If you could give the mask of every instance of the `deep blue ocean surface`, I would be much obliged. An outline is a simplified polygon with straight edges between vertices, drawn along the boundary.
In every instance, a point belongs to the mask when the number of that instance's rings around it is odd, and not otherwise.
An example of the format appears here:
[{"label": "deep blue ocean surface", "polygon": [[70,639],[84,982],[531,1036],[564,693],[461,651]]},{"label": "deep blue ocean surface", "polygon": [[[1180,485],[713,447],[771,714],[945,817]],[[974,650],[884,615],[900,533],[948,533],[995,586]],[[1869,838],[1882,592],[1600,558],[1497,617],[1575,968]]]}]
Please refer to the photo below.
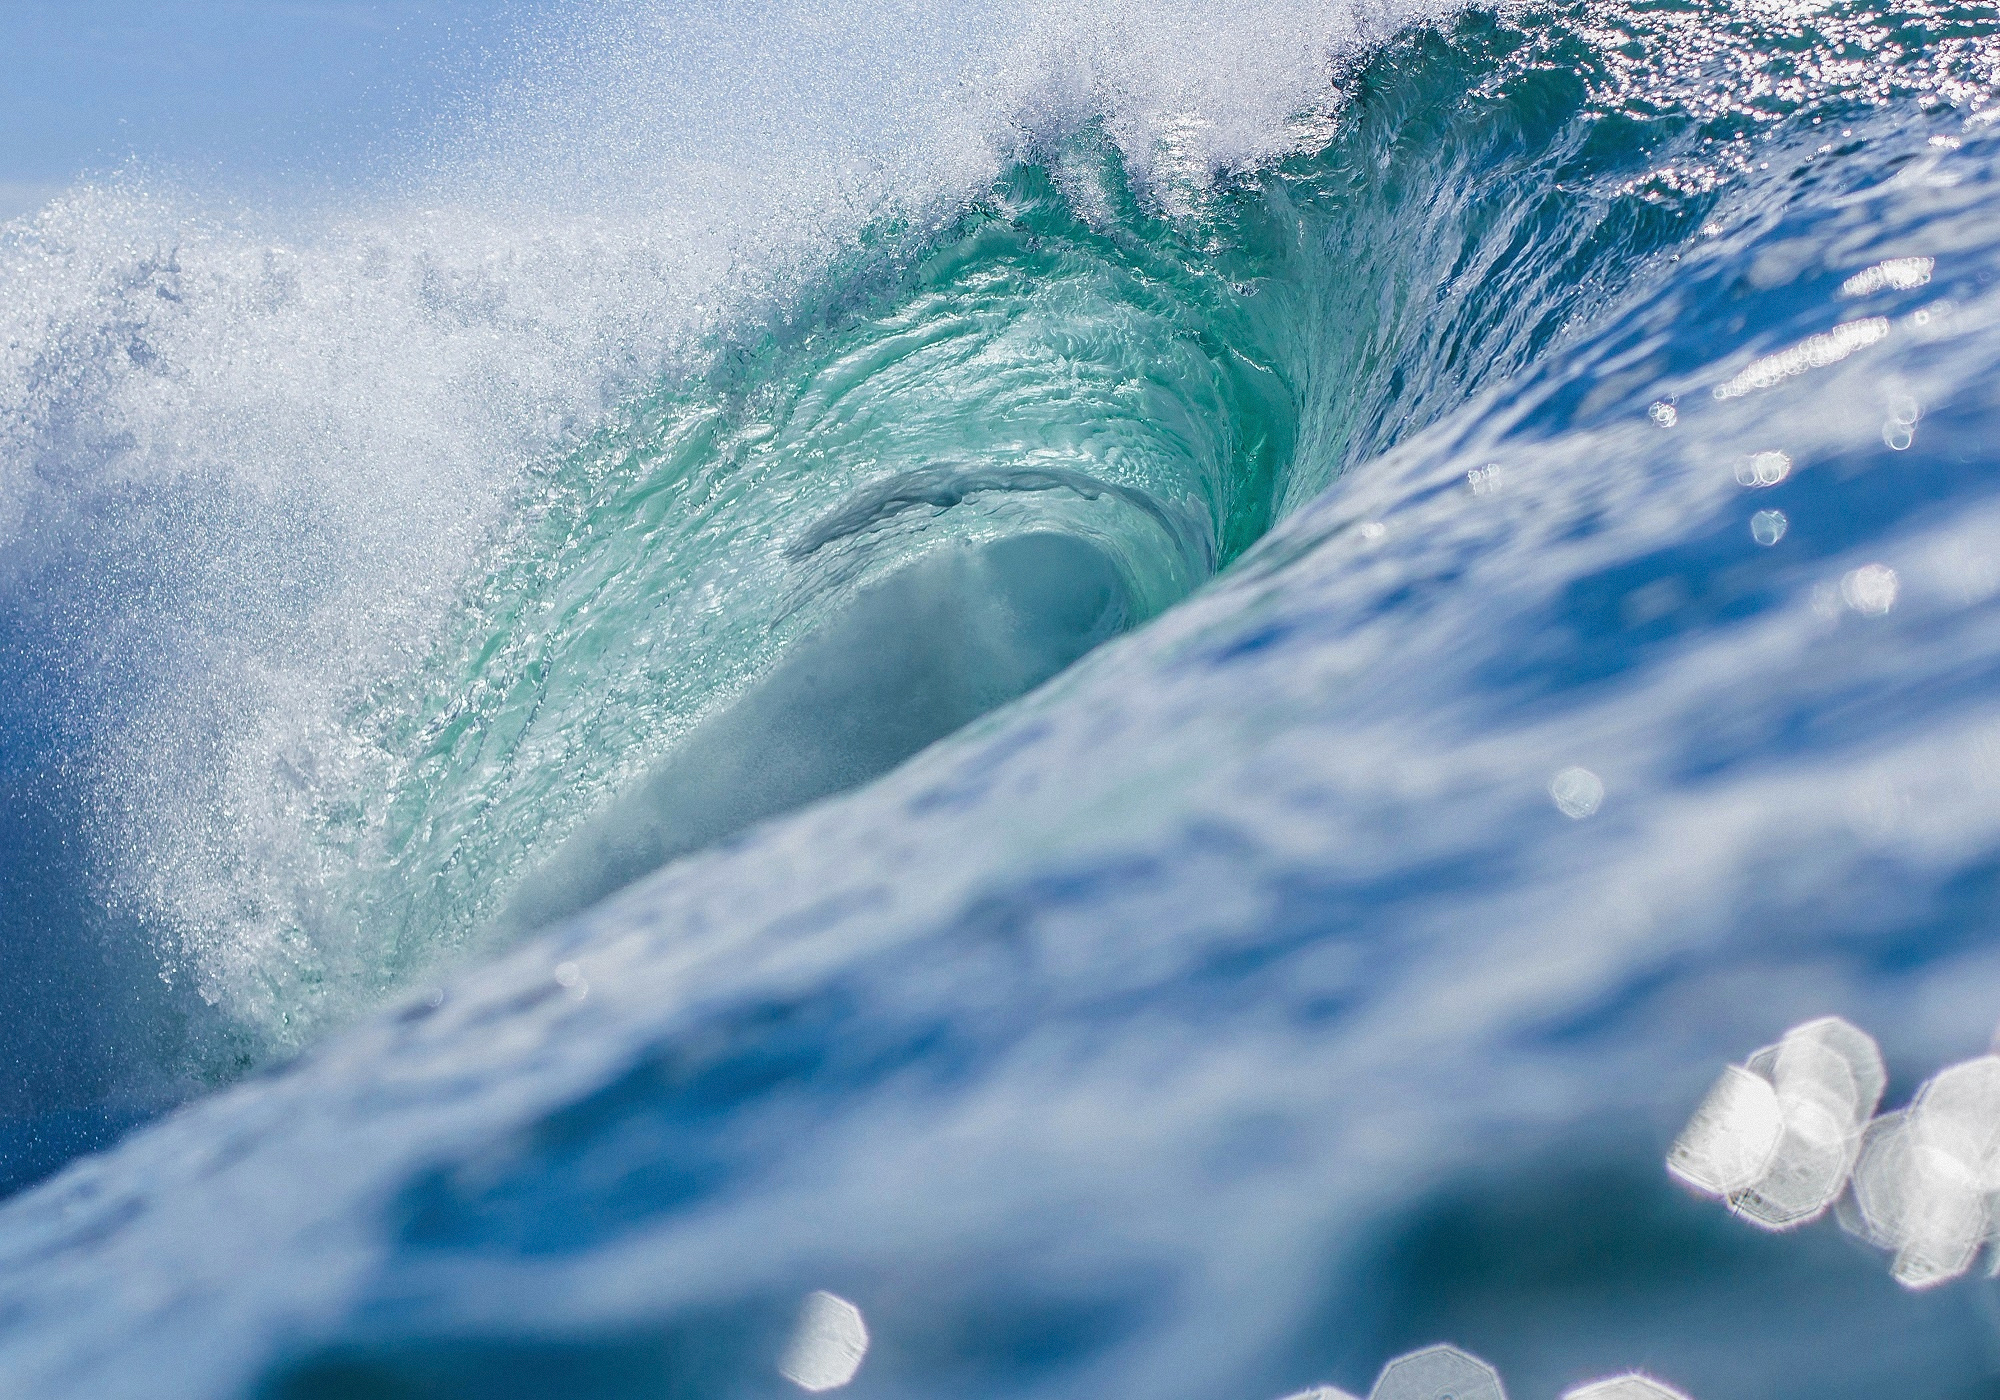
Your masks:
[{"label": "deep blue ocean surface", "polygon": [[[776,3],[701,15],[636,2],[525,19],[363,192],[251,199],[139,164],[68,188],[0,230],[0,1186],[0,1394],[25,1397],[771,1397],[1272,1400],[1320,1385],[1366,1395],[1385,1360],[1442,1341],[1485,1358],[1520,1400],[1638,1369],[1696,1400],[2000,1397],[2000,1091],[1980,1087],[2000,1010],[2000,11],[1969,2],[1602,0],[1498,9],[1259,4],[851,10]],[[1746,1063],[1761,1154],[1712,1201],[1672,1149],[1724,1065]],[[1869,1127],[1871,1061],[1784,1032],[1833,1014],[1880,1042],[1889,1115]],[[1826,1189],[1777,1178],[1838,1079]]]}]

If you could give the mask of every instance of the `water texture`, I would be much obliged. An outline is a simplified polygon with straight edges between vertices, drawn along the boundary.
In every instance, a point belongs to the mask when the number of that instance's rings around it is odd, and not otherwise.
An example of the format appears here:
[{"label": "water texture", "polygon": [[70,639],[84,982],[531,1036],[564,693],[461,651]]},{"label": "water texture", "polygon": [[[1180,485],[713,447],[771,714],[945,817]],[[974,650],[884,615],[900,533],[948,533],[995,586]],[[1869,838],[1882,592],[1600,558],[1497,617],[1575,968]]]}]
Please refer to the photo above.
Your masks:
[{"label": "water texture", "polygon": [[[641,6],[550,35],[412,180],[429,203],[348,212],[305,240],[134,186],[79,190],[8,230],[0,644],[24,686],[5,705],[5,948],[25,958],[3,1047],[22,1071],[0,1148],[21,1183],[178,1101],[196,1102],[0,1208],[0,1378],[28,1396],[779,1396],[821,1383],[859,1396],[1278,1397],[1322,1382],[1362,1394],[1389,1357],[1450,1340],[1535,1397],[1638,1367],[1694,1397],[2000,1394],[2000,1295],[1985,1274],[1912,1292],[1829,1220],[1764,1234],[1675,1184],[1663,1159],[1720,1068],[1814,1017],[1842,1015],[1881,1041],[1892,1111],[1941,1065],[1982,1055],[2000,1017],[1996,510],[1988,485],[2000,415],[2000,19],[1985,5],[1584,5],[1492,11],[1056,15],[882,16],[834,76],[842,35],[809,9],[687,23],[663,46]],[[646,147],[665,94],[710,144]],[[725,101],[744,65],[772,76],[756,100]]]}]

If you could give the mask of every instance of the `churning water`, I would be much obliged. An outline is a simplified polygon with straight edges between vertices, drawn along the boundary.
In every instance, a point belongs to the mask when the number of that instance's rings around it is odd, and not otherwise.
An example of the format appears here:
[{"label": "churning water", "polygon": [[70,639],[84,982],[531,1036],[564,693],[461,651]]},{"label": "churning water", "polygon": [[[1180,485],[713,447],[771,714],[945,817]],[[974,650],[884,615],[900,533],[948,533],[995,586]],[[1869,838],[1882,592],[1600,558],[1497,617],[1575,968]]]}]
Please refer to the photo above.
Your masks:
[{"label": "churning water", "polygon": [[[955,1396],[1263,1400],[1320,1383],[1363,1393],[1387,1359],[1441,1341],[1478,1353],[1523,1398],[1640,1367],[1699,1399],[2000,1395],[2000,1289],[1980,1266],[1920,1279],[1849,1236],[1856,1181],[1947,1181],[1976,1250],[2000,1167],[2000,1099],[1942,1119],[1933,1088],[1897,1124],[1951,1124],[1947,1166],[1882,1167],[1852,1065],[1831,1099],[1787,1097],[1785,1028],[1836,1013],[1880,1040],[1889,1111],[1944,1065],[1983,1054],[2000,1007],[2000,13],[1976,3],[1584,3],[1489,10],[1264,2],[1219,7],[748,8],[700,18],[632,3],[542,26],[410,156],[397,194],[307,210],[228,208],[142,175],[73,190],[0,232],[0,951],[7,963],[0,1171],[19,1186],[177,1104],[189,1105],[0,1209],[0,1389],[24,1396]],[[1807,1098],[1838,1141],[1810,1209],[1757,1215]]]}]

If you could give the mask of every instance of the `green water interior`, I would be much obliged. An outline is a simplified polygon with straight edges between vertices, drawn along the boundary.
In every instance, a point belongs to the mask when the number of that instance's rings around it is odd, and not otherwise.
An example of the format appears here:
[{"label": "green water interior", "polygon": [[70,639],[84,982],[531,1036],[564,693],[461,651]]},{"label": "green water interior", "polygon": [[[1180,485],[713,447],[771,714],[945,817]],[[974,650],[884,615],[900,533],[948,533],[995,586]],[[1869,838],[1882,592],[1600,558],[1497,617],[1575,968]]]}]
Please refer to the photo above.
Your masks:
[{"label": "green water interior", "polygon": [[[298,967],[274,973],[274,1001],[301,1012],[336,984],[379,995],[441,959],[512,937],[750,821],[864,779],[1189,595],[1337,477],[1535,362],[1551,344],[1694,236],[1761,128],[1855,99],[1797,84],[1751,102],[1707,106],[1674,97],[1716,86],[1675,48],[1686,25],[1706,26],[1712,66],[1743,52],[1788,61],[1753,25],[1722,33],[1698,6],[1571,7],[1504,18],[1478,14],[1408,34],[1341,79],[1324,112],[1301,115],[1289,159],[1180,190],[1139,189],[1112,141],[1095,125],[1041,140],[984,193],[936,227],[880,224],[798,305],[714,346],[702,370],[659,386],[537,476],[426,660],[380,682],[351,709],[345,773],[309,784],[322,878],[297,904]],[[909,657],[969,637],[938,674],[916,675]],[[889,692],[928,696],[874,727]],[[1060,541],[1007,556],[1003,542]]]}]

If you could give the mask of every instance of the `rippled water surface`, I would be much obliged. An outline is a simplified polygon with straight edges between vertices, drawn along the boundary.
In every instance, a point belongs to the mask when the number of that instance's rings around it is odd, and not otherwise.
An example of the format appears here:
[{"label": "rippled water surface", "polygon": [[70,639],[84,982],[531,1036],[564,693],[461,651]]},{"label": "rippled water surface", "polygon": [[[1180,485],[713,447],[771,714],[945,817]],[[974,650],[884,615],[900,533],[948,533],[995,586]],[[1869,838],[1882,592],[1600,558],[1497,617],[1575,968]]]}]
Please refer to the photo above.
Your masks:
[{"label": "rippled water surface", "polygon": [[[2000,398],[2000,20],[1989,5],[1743,4],[1545,7],[846,17],[788,8],[669,26],[641,5],[523,37],[520,76],[438,140],[406,201],[286,218],[214,210],[138,179],[75,190],[0,233],[0,649],[20,684],[0,704],[0,949],[13,961],[0,1167],[16,1187],[183,1105],[0,1207],[0,1388],[26,1396],[1066,1396],[1268,1400],[1323,1383],[1363,1395],[1392,1356],[1455,1342],[1532,1398],[1637,1367],[1697,1399],[2000,1395],[2000,1296],[1982,1258],[1945,1283],[1867,1245],[1851,1197],[1758,1207],[1739,1143],[1798,1119],[1795,1026],[1837,1014],[1880,1042],[1889,1113],[1946,1065],[1984,1055],[2000,1015]],[[1725,1063],[1780,1106],[1673,1148]],[[1964,1160],[2000,1162],[2000,1103],[1969,1096]],[[1850,1171],[1876,1103],[1836,1066]]]}]

